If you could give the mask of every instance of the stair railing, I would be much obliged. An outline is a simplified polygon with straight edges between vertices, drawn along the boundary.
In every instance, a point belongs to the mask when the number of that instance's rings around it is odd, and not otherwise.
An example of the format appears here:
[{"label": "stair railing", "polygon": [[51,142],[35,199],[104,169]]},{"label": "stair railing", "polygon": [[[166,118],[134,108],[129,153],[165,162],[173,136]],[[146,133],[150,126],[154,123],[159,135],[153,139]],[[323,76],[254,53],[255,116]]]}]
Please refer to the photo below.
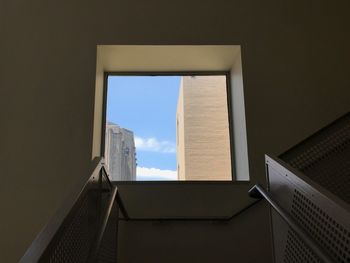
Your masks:
[{"label": "stair railing", "polygon": [[[104,234],[111,215],[112,209],[120,209],[124,215],[124,219],[128,217],[118,194],[117,187],[112,184],[109,179],[105,168],[104,159],[100,157],[94,159],[92,163],[92,173],[78,184],[75,189],[60,208],[56,214],[43,229],[34,240],[20,261],[21,263],[36,262],[103,262],[99,257],[99,251],[101,247]],[[117,239],[117,231],[113,237],[115,243]],[[118,217],[115,228],[118,228]],[[116,243],[113,249],[117,250]],[[116,256],[116,251],[112,254]]]},{"label": "stair railing", "polygon": [[321,246],[319,246],[300,224],[299,224],[281,207],[272,199],[271,195],[258,184],[254,185],[249,191],[249,195],[254,198],[259,199],[265,199],[268,203],[279,215],[289,226],[303,241],[316,255],[322,262],[329,263],[335,262],[324,250]]}]

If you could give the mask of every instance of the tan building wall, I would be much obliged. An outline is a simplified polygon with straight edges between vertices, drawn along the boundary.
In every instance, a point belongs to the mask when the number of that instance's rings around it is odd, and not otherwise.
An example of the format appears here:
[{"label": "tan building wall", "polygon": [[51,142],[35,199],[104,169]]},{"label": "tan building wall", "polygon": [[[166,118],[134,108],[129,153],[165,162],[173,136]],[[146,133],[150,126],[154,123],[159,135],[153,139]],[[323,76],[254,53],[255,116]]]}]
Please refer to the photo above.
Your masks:
[{"label": "tan building wall", "polygon": [[181,180],[185,180],[185,172],[186,168],[185,161],[185,150],[184,123],[184,106],[183,85],[183,78],[181,78],[181,81],[179,93],[177,109],[176,118],[177,123],[176,124],[176,133],[177,139],[176,137],[177,145],[177,167],[178,179]]},{"label": "tan building wall", "polygon": [[232,180],[231,167],[230,143],[227,99],[226,84],[226,76],[186,76],[182,78],[177,109],[177,150],[178,176],[179,180]]}]

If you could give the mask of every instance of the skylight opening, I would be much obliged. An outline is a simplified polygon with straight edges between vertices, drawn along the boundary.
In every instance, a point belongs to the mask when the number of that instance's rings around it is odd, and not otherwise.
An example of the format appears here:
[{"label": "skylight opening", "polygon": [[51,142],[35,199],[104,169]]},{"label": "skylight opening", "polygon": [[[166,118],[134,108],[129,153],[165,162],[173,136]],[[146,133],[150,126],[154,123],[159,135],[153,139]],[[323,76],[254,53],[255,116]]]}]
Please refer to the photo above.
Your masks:
[{"label": "skylight opening", "polygon": [[232,181],[232,173],[230,127],[227,80],[225,74],[190,74],[168,75],[125,75],[112,73],[108,75],[107,82],[106,110],[104,140],[104,155],[107,167],[112,181]]}]

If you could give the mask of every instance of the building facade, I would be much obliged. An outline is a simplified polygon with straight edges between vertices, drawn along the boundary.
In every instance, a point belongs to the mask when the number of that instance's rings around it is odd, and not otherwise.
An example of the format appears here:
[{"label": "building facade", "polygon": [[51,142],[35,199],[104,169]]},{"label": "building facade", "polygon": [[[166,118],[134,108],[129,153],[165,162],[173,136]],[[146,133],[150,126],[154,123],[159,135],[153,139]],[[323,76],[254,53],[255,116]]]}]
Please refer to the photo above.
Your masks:
[{"label": "building facade", "polygon": [[114,181],[136,181],[136,151],[133,132],[126,129],[122,128],[117,125],[107,121],[106,127],[105,146],[105,160],[111,180]]},{"label": "building facade", "polygon": [[177,121],[176,125],[177,133],[177,167],[179,180],[231,180],[232,176],[230,146],[229,125],[226,80],[226,76],[182,76],[177,109]]}]

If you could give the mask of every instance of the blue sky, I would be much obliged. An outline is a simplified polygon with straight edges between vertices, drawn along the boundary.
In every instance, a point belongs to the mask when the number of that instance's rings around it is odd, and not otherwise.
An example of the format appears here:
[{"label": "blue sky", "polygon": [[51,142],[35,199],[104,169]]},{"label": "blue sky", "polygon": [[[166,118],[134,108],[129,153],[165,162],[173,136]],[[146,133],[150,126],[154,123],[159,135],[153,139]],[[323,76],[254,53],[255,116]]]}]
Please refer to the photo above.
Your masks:
[{"label": "blue sky", "polygon": [[134,132],[138,163],[137,180],[164,180],[175,179],[176,169],[176,112],[181,76],[108,76],[108,83],[107,106],[107,120]]}]

